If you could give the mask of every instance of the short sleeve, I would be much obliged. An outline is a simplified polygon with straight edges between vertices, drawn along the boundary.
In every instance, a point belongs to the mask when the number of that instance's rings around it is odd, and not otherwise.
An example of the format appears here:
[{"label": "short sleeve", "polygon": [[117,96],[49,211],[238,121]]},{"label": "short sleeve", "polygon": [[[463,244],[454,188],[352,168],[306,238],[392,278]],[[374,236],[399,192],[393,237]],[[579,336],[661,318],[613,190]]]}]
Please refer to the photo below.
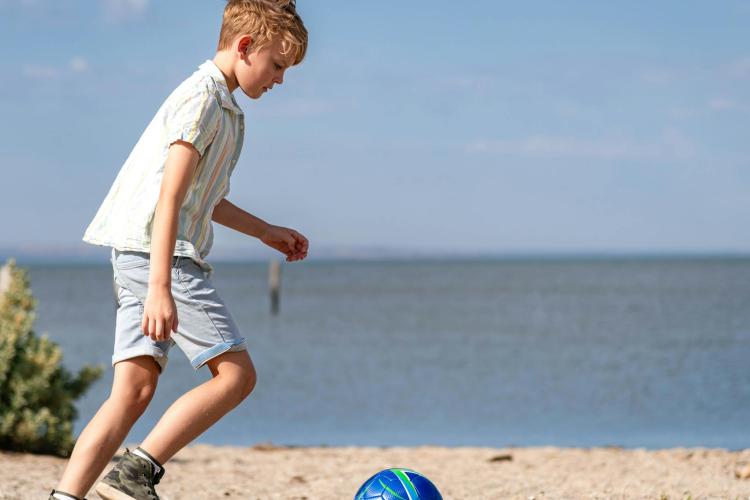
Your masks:
[{"label": "short sleeve", "polygon": [[174,104],[168,108],[165,118],[168,146],[178,140],[191,143],[201,157],[217,133],[221,117],[222,109],[216,97],[206,87],[184,94],[175,100]]}]

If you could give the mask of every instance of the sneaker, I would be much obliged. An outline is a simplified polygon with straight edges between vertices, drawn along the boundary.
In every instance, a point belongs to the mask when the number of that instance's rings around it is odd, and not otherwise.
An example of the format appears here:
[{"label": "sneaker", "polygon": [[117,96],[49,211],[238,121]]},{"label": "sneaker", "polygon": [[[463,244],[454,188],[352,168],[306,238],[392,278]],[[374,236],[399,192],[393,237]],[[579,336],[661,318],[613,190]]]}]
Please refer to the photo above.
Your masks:
[{"label": "sneaker", "polygon": [[95,491],[105,500],[158,500],[159,498],[155,491],[154,486],[158,484],[166,469],[162,467],[158,474],[154,474],[155,467],[152,463],[126,449],[126,452],[115,466],[97,485]]}]

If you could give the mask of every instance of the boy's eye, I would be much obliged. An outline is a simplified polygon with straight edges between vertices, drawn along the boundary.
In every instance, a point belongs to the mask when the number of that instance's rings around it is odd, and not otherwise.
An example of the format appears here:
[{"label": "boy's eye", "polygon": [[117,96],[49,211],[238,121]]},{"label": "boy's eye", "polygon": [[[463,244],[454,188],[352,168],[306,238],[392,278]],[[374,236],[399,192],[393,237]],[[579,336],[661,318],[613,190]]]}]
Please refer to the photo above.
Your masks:
[{"label": "boy's eye", "polygon": [[274,63],[275,68],[278,70],[282,68],[282,66],[277,63]]}]

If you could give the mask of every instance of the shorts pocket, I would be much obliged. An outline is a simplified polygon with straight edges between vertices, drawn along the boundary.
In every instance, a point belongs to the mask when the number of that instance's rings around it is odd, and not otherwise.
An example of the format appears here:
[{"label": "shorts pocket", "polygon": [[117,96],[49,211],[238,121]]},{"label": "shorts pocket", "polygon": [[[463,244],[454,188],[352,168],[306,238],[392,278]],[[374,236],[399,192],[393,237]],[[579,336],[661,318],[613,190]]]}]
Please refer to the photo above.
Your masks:
[{"label": "shorts pocket", "polygon": [[116,279],[113,279],[113,292],[114,290],[116,308],[119,308],[121,305],[121,301],[120,294],[121,296],[122,287],[117,283]]},{"label": "shorts pocket", "polygon": [[150,262],[149,254],[141,252],[117,252],[115,260],[115,265],[120,269],[130,269],[148,266]]}]

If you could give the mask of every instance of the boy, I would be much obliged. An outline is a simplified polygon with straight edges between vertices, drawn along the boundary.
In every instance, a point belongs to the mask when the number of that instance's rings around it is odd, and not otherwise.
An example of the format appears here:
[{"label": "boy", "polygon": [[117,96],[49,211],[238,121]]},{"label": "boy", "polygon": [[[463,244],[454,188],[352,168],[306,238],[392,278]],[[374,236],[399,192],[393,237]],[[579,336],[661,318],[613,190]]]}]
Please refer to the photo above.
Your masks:
[{"label": "boy", "polygon": [[258,99],[276,84],[281,85],[286,68],[301,63],[307,49],[307,32],[295,8],[295,0],[228,0],[224,12],[218,51],[167,98],[129,156],[84,236],[85,242],[112,247],[112,260],[118,305],[113,359],[114,377],[111,394],[80,435],[60,483],[49,499],[79,500],[84,497],[147,406],[166,363],[169,348],[176,343],[185,352],[195,369],[207,364],[214,378],[184,394],[169,408],[139,447],[126,453],[95,489],[103,499],[159,499],[154,488],[164,473],[164,463],[248,396],[255,384],[256,375],[243,338],[209,279],[212,267],[204,260],[213,243],[211,220],[256,238],[286,255],[289,263],[307,257],[308,239],[292,229],[271,225],[233,205],[223,197],[229,192],[229,178],[239,156],[244,134],[244,117],[231,92],[239,88],[251,99]]}]

